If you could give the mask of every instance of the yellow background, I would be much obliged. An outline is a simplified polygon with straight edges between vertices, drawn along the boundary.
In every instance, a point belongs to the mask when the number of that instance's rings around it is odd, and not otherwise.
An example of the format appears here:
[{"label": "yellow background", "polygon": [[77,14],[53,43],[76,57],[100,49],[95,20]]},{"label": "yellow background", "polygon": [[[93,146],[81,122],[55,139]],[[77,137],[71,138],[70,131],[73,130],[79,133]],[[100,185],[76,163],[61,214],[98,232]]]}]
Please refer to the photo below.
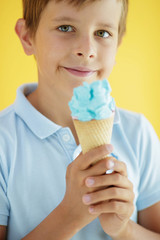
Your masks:
[{"label": "yellow background", "polygon": [[[112,94],[115,99],[118,107],[142,113],[149,119],[160,138],[160,0],[130,0],[130,4],[127,28],[127,33],[118,51],[117,57],[116,59],[117,63],[109,79],[112,87]],[[16,90],[22,83],[37,81],[37,74],[36,65],[33,57],[27,57],[24,53],[19,41],[14,31],[15,21],[22,16],[22,11],[21,0],[5,1],[0,0],[0,110],[1,110],[13,103],[16,96]]]}]

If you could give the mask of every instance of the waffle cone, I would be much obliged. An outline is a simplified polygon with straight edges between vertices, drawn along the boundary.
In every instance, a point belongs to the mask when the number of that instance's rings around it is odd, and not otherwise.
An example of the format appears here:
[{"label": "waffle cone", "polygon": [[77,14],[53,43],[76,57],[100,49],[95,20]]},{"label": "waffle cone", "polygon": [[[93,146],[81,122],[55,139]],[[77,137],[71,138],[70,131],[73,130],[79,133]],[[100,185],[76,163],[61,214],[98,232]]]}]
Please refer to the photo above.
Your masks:
[{"label": "waffle cone", "polygon": [[111,140],[113,125],[114,117],[114,113],[110,118],[99,120],[93,120],[85,122],[73,119],[74,124],[78,137],[79,141],[81,145],[83,154],[94,148],[105,144],[109,144]]}]

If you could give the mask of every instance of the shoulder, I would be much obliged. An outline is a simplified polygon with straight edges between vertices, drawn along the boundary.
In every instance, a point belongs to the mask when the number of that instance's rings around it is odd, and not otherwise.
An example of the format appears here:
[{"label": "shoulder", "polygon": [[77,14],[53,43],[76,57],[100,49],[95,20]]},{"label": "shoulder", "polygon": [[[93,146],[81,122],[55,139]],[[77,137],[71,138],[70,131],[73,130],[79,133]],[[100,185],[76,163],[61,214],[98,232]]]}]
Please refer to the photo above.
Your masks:
[{"label": "shoulder", "polygon": [[139,138],[140,132],[142,128],[142,115],[138,113],[122,109],[118,108],[120,122],[119,123],[120,130],[124,137],[129,140],[129,142],[133,143],[133,142],[137,141],[137,138]]},{"label": "shoulder", "polygon": [[149,121],[143,114],[131,111],[118,108],[120,119],[120,123],[122,127],[123,128],[124,128],[128,131],[134,131],[134,133],[142,133],[143,131],[147,131],[146,134],[148,131],[148,134],[153,132],[154,131],[153,127]]},{"label": "shoulder", "polygon": [[14,108],[14,105],[12,105],[7,108],[1,111],[0,114],[0,155],[1,161],[3,161],[6,165],[9,158],[10,160],[11,155],[13,154],[14,148],[16,144],[16,132],[17,126],[16,122],[17,122],[16,118],[17,118]]},{"label": "shoulder", "polygon": [[157,135],[152,125],[146,117],[142,114],[122,109],[118,109],[119,113],[120,123],[119,125],[121,137],[122,135],[129,145],[130,143],[133,149],[135,153],[136,152],[146,151],[146,149],[150,149],[152,147],[156,148],[158,152],[160,143]]},{"label": "shoulder", "polygon": [[8,116],[14,112],[14,108],[13,105],[10,105],[10,106],[1,111],[0,112],[0,121],[4,119],[4,118],[8,118]]},{"label": "shoulder", "polygon": [[127,123],[131,125],[134,125],[141,121],[141,116],[142,114],[135,112],[127,110],[120,108],[118,108],[120,118],[122,126],[123,125],[125,125]]},{"label": "shoulder", "polygon": [[15,125],[14,125],[16,117],[16,114],[14,109],[14,105],[12,105],[7,108],[1,111],[0,112],[0,136],[2,136],[4,132],[12,132],[12,129],[13,131]]}]

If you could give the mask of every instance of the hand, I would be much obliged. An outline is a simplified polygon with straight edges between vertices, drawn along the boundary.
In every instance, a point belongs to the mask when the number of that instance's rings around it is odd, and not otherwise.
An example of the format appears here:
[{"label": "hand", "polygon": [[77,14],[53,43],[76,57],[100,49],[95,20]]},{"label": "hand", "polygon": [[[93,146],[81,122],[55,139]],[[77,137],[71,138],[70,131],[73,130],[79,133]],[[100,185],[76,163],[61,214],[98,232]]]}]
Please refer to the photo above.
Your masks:
[{"label": "hand", "polygon": [[[78,230],[77,231],[79,230],[88,224],[100,215],[100,213],[94,214],[90,214],[88,206],[83,203],[83,196],[90,192],[90,191],[94,191],[98,189],[96,188],[92,188],[90,189],[87,185],[86,187],[85,181],[86,179],[92,176],[101,175],[105,173],[106,169],[106,167],[102,169],[101,168],[99,164],[95,164],[93,167],[93,163],[98,160],[102,158],[113,151],[112,145],[103,145],[92,150],[85,154],[81,154],[68,166],[66,176],[66,192],[63,200],[61,204],[60,204],[62,208],[65,212],[69,221],[73,223]],[[111,147],[110,151],[108,150],[107,146]],[[103,159],[102,162],[104,161]]]},{"label": "hand", "polygon": [[[83,198],[86,205],[90,206],[89,211],[94,215],[99,215],[99,219],[102,227],[105,232],[113,238],[116,238],[123,231],[125,231],[125,229],[133,212],[134,208],[133,200],[134,200],[133,186],[131,182],[127,179],[127,171],[126,166],[123,162],[117,161],[115,158],[109,157],[107,159],[103,160],[96,164],[99,170],[99,176],[94,176],[86,179],[86,186],[91,187],[89,181],[95,183],[91,186],[98,189],[99,187],[99,191],[93,191],[87,195],[90,201],[85,201],[85,197]],[[115,171],[111,174],[102,175],[102,172],[104,172],[104,169],[112,169]],[[101,168],[101,175],[100,173]]]}]

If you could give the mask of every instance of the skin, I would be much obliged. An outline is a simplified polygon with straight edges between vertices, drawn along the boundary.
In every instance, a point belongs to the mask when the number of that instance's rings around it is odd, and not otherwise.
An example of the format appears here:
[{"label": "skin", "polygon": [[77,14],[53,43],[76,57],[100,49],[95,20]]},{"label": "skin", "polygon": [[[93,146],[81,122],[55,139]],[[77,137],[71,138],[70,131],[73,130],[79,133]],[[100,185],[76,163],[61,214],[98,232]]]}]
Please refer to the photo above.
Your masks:
[{"label": "skin", "polygon": [[[73,93],[73,89],[83,83],[83,81],[92,82],[98,79],[102,79],[109,76],[115,63],[115,58],[117,50],[118,34],[118,28],[121,11],[121,6],[120,2],[110,1],[97,1],[78,11],[77,9],[63,2],[56,4],[52,0],[47,6],[42,15],[40,23],[34,40],[29,37],[29,32],[24,41],[23,35],[20,37],[25,51],[28,55],[34,54],[37,61],[39,85],[37,89],[29,98],[33,105],[42,113],[57,124],[70,127],[76,139],[76,137],[70,115],[71,115],[68,105],[69,102]],[[73,68],[78,66],[79,67],[86,67],[96,71],[90,77],[78,77],[66,71],[65,67]],[[74,26],[69,33],[58,29],[61,25],[69,25]],[[62,17],[72,17],[76,20],[64,21],[56,21],[55,19]],[[97,31],[105,29],[106,38],[97,36]],[[24,21],[20,20],[16,29],[17,33],[21,32],[22,25]],[[109,24],[114,26],[104,28],[102,24]],[[110,32],[113,36],[108,36]],[[89,14],[91,10],[93,14]],[[100,23],[100,27],[96,25]],[[54,108],[54,112],[50,110]],[[99,12],[102,14],[99,16]]]},{"label": "skin", "polygon": [[6,240],[7,230],[6,226],[0,226],[0,240]]},{"label": "skin", "polygon": [[[68,102],[71,98],[74,87],[81,85],[83,81],[92,82],[98,79],[108,78],[113,68],[118,45],[118,27],[121,11],[121,4],[115,0],[101,0],[79,9],[71,6],[64,2],[61,3],[49,2],[42,15],[35,38],[31,38],[30,32],[25,27],[25,21],[21,18],[16,25],[16,31],[20,39],[26,54],[30,55],[34,54],[37,62],[39,82],[37,90],[28,96],[28,99],[37,110],[54,122],[64,127],[66,126],[70,127],[78,145],[78,139],[71,120]],[[160,238],[159,214],[160,210],[160,204],[158,203],[140,212],[139,213],[139,224],[133,223],[130,219],[134,209],[133,200],[134,200],[133,185],[128,179],[126,165],[122,162],[110,157],[103,159],[103,157],[112,152],[114,148],[110,145],[105,145],[94,149],[85,154],[81,154],[68,166],[66,176],[66,192],[63,200],[55,210],[30,233],[23,240],[39,239],[56,240],[70,240],[78,231],[98,217],[104,231],[108,234],[115,240],[132,240],[151,239],[156,240]],[[95,71],[88,77],[77,76],[65,69],[77,67],[86,67]],[[54,21],[58,18],[71,16],[76,20]],[[4,229],[0,228],[0,240],[6,239],[2,235]],[[113,173],[109,175],[104,174],[107,169],[112,169]],[[95,181],[93,185],[88,185],[91,179]],[[102,159],[94,165],[92,165],[97,159]],[[65,28],[59,27],[66,24]],[[111,25],[103,27],[104,24]],[[153,232],[146,229],[154,230]]]}]

